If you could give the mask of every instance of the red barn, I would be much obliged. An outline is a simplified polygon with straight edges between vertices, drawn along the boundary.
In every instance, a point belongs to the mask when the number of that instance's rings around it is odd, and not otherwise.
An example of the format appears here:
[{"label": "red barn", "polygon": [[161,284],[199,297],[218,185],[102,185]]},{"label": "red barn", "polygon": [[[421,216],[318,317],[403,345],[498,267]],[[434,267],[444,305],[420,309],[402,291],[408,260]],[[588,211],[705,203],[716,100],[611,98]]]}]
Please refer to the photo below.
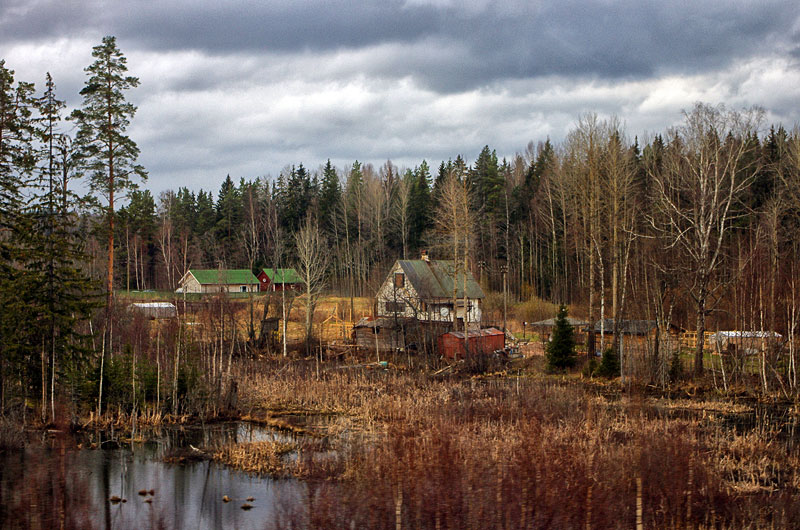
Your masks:
[{"label": "red barn", "polygon": [[[468,332],[468,338],[470,354],[490,354],[497,350],[501,350],[505,347],[504,333],[496,328],[487,328],[479,330],[472,330]],[[464,335],[463,331],[454,331],[439,336],[437,343],[437,350],[441,356],[451,359],[464,358],[466,354]]]},{"label": "red barn", "polygon": [[276,269],[268,268],[262,270],[257,276],[260,286],[259,291],[301,290],[303,286],[302,280],[294,269]]}]

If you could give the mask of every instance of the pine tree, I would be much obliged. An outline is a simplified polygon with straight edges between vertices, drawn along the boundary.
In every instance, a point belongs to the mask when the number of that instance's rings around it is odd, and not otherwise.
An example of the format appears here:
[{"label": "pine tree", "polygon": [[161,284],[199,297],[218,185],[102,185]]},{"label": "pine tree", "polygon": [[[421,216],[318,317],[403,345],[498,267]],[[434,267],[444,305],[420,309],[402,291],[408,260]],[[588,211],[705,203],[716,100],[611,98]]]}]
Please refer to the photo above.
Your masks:
[{"label": "pine tree", "polygon": [[85,69],[89,77],[81,93],[84,105],[71,114],[79,127],[76,139],[85,167],[89,170],[90,181],[92,190],[101,193],[107,201],[104,210],[108,225],[108,249],[106,291],[106,304],[109,312],[113,302],[114,258],[114,223],[116,194],[137,188],[134,176],[145,180],[148,175],[141,165],[136,164],[139,153],[136,143],[125,134],[131,118],[135,115],[136,107],[125,100],[125,91],[138,86],[138,78],[125,75],[127,71],[127,61],[117,46],[115,36],[106,36],[100,45],[94,47],[92,55],[96,61]]},{"label": "pine tree", "polygon": [[548,369],[556,371],[561,371],[574,366],[576,360],[574,330],[572,326],[567,319],[568,312],[566,306],[562,305],[559,309],[551,339],[546,348],[546,356]]}]

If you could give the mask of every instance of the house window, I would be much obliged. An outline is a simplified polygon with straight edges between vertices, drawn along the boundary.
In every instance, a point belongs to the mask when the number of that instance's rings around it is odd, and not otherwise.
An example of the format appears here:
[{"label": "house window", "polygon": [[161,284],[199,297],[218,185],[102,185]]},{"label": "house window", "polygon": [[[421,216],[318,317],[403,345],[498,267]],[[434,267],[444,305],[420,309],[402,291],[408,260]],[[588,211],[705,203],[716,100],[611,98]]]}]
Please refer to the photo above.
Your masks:
[{"label": "house window", "polygon": [[241,286],[240,289],[241,292],[247,292],[247,286]]},{"label": "house window", "polygon": [[405,302],[386,302],[386,311],[389,313],[405,313]]},{"label": "house window", "polygon": [[394,287],[396,288],[400,288],[404,287],[404,273],[395,273],[394,276]]}]

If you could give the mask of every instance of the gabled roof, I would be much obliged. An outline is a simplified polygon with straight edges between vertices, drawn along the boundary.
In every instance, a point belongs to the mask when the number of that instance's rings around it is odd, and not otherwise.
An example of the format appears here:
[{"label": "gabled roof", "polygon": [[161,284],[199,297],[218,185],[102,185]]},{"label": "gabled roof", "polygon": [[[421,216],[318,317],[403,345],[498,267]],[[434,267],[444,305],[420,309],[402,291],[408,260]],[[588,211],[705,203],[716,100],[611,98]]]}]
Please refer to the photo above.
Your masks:
[{"label": "gabled roof", "polygon": [[189,273],[193,275],[200,284],[228,285],[241,284],[246,284],[250,285],[259,283],[257,279],[249,269],[190,269]]},{"label": "gabled roof", "polygon": [[298,284],[303,282],[299,275],[297,273],[295,269],[291,268],[278,269],[266,268],[262,270],[270,280],[271,283],[284,284]]},{"label": "gabled roof", "polygon": [[[654,320],[620,320],[620,330],[622,334],[639,335],[645,335],[657,327],[657,322]],[[603,321],[599,320],[594,324],[594,332],[600,333],[601,329],[601,321],[602,323],[603,331],[607,334],[613,333],[614,327],[614,319],[604,319]]]},{"label": "gabled roof", "polygon": [[[548,319],[531,323],[530,322],[526,325],[533,327],[555,327],[556,318],[550,318]],[[579,327],[586,326],[590,323],[581,319],[576,318],[568,316],[566,318],[569,324],[574,327]]]},{"label": "gabled roof", "polygon": [[[459,271],[457,280],[455,280],[454,262],[449,260],[397,260],[409,281],[422,300],[441,299],[452,299],[454,283],[456,283],[456,294],[458,298],[464,298],[463,279],[462,272]],[[474,279],[471,272],[467,271],[466,282],[466,290],[467,298],[481,299],[485,296],[480,286]]]}]

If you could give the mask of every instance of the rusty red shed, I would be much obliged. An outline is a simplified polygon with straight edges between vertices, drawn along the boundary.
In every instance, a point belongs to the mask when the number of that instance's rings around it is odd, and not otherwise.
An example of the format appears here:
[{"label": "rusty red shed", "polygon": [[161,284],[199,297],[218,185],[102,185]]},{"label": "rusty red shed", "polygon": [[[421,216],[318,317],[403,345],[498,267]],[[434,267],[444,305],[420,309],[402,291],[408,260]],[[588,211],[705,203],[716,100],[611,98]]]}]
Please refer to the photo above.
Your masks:
[{"label": "rusty red shed", "polygon": [[[470,354],[490,354],[495,351],[504,349],[504,333],[496,328],[487,328],[479,330],[472,330],[468,332],[468,336],[469,350]],[[463,359],[466,354],[464,335],[463,331],[453,331],[439,336],[437,342],[437,349],[438,353],[446,358],[453,359]]]}]

